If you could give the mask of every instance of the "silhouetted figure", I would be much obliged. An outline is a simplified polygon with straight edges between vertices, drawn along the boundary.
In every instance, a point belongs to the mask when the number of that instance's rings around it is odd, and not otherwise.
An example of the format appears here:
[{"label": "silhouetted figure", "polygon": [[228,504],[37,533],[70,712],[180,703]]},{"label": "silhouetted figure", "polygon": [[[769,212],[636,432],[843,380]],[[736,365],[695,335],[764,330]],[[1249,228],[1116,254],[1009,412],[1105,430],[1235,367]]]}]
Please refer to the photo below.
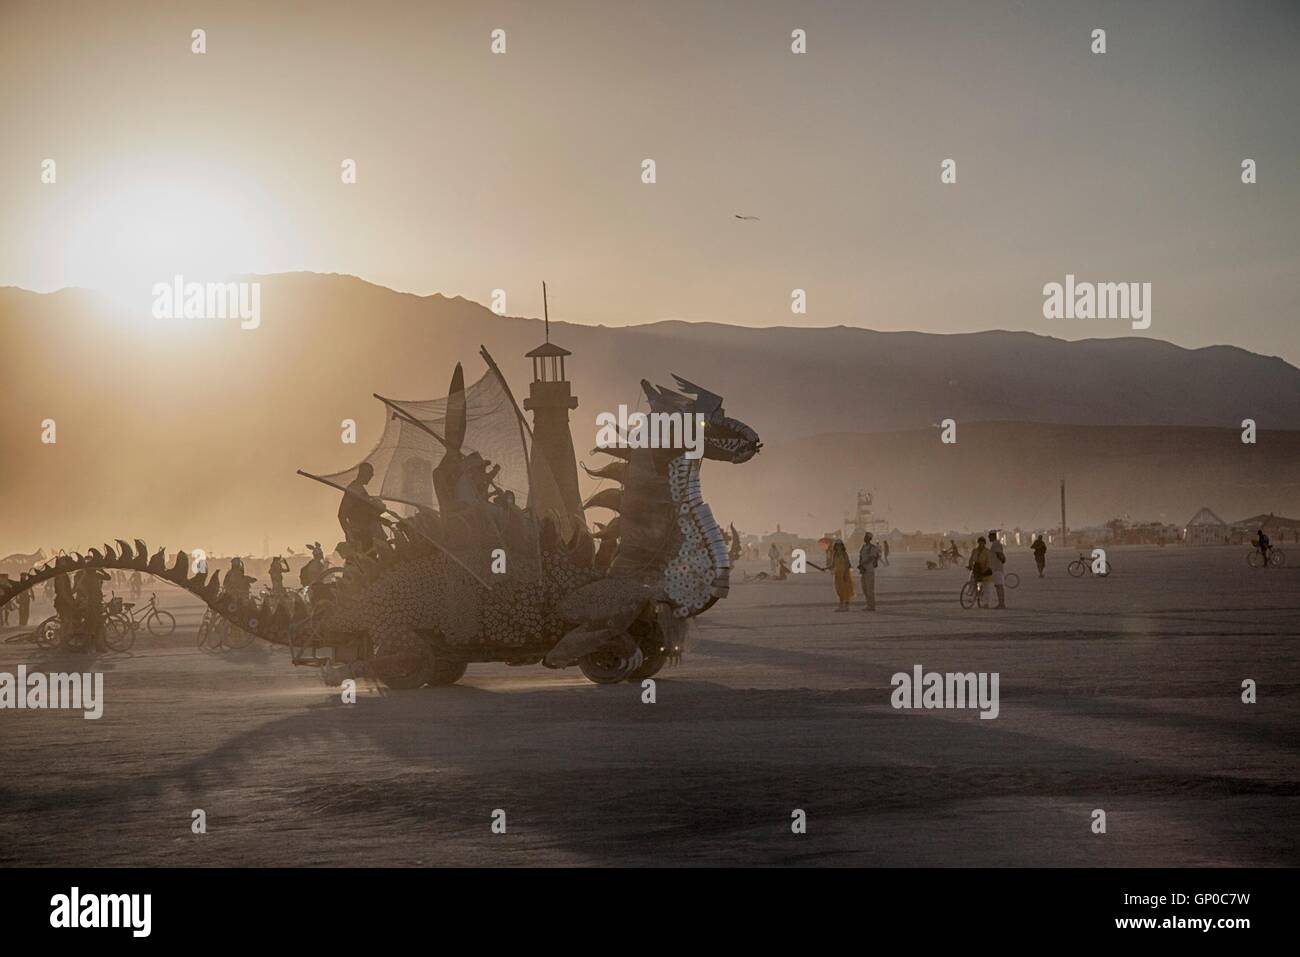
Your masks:
[{"label": "silhouetted figure", "polygon": [[374,476],[373,466],[368,462],[363,462],[358,468],[357,475],[347,487],[338,511],[338,519],[347,543],[358,553],[369,552],[385,539],[381,517],[386,507],[382,500],[369,494],[366,485]]},{"label": "silhouetted figure", "polygon": [[31,589],[26,589],[19,594],[16,598],[19,621],[19,626],[24,627],[28,625],[31,605],[32,601],[32,593]]},{"label": "silhouetted figure", "polygon": [[1005,609],[1005,571],[1006,557],[1004,548],[997,530],[990,530],[989,535],[990,566],[992,573],[992,579],[998,600],[997,609]]},{"label": "silhouetted figure", "polygon": [[1034,555],[1038,571],[1038,577],[1044,577],[1045,562],[1045,558],[1047,547],[1042,535],[1040,533],[1031,547]]},{"label": "silhouetted figure", "polygon": [[103,605],[104,601],[103,590],[104,582],[111,580],[111,576],[105,571],[98,569],[83,569],[74,576],[73,585],[73,594],[79,608],[82,624],[82,629],[92,643],[100,636],[104,622]]},{"label": "silhouetted figure", "polygon": [[828,567],[833,576],[834,586],[839,602],[836,612],[847,612],[850,608],[850,604],[854,596],[854,588],[852,578],[852,565],[845,544],[841,541],[835,541],[832,545],[828,561]]},{"label": "silhouetted figure", "polygon": [[222,592],[227,597],[232,597],[242,601],[250,597],[250,586],[255,579],[245,574],[242,559],[237,556],[231,560],[231,566],[224,581]]},{"label": "silhouetted figure", "polygon": [[1257,530],[1257,535],[1254,543],[1261,553],[1263,561],[1263,567],[1267,567],[1269,562],[1269,552],[1271,548],[1271,543],[1269,538],[1262,527]]},{"label": "silhouetted figure", "polygon": [[991,556],[984,537],[979,536],[976,548],[972,550],[967,564],[976,585],[976,598],[977,604],[984,591],[986,580],[992,577],[990,562]]},{"label": "silhouetted figure", "polygon": [[326,565],[322,548],[320,542],[316,542],[307,546],[310,550],[312,557],[300,570],[299,576],[301,587],[308,588],[315,584],[324,574],[326,570]]},{"label": "silhouetted figure", "polygon": [[875,573],[883,554],[879,546],[873,542],[873,535],[870,531],[864,535],[864,541],[858,555],[858,566],[865,602],[864,610],[875,612],[876,608],[875,595]]},{"label": "silhouetted figure", "polygon": [[289,564],[283,557],[278,555],[273,557],[268,572],[273,592],[279,593],[284,590],[283,581],[283,575],[290,570]]}]

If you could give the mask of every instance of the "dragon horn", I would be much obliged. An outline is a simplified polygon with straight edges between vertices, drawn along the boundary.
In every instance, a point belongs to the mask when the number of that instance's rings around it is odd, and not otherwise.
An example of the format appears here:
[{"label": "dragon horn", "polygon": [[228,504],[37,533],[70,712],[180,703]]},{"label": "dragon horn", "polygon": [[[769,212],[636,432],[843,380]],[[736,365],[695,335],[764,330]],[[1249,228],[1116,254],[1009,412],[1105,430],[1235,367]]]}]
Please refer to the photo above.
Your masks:
[{"label": "dragon horn", "polygon": [[723,404],[722,397],[693,383],[673,373],[673,377],[683,391],[694,394],[695,398],[695,410],[710,416],[721,409]]}]

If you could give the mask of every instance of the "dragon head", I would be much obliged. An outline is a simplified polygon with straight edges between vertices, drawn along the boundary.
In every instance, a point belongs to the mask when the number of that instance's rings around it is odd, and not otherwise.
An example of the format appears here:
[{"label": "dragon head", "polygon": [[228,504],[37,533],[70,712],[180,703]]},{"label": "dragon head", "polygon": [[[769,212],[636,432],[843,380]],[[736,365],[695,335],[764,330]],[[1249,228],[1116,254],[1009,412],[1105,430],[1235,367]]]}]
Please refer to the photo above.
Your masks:
[{"label": "dragon head", "polygon": [[661,386],[656,388],[643,380],[642,385],[655,411],[677,411],[687,414],[701,414],[704,418],[704,458],[738,464],[748,461],[761,450],[762,444],[757,433],[743,421],[725,415],[722,397],[674,374],[681,393]]}]

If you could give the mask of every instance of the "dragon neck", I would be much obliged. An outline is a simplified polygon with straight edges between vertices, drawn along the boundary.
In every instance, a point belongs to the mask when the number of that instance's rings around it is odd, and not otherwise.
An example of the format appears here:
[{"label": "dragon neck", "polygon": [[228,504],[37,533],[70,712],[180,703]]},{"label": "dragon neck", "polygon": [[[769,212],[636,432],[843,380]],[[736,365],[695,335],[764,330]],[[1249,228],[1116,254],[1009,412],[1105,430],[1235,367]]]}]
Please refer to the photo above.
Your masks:
[{"label": "dragon neck", "polygon": [[701,460],[657,450],[635,450],[629,455],[625,467],[605,472],[602,477],[618,478],[623,484],[622,491],[606,490],[591,501],[619,511],[619,549],[609,571],[611,576],[635,578],[660,587],[681,617],[700,613],[728,592],[730,567],[725,536],[703,499],[700,486]]}]

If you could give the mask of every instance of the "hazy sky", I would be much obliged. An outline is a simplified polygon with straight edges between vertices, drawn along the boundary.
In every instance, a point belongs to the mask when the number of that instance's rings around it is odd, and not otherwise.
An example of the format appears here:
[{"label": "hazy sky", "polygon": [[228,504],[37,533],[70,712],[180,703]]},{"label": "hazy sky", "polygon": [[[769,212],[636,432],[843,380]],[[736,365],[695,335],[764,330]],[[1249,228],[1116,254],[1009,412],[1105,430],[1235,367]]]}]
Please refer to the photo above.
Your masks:
[{"label": "hazy sky", "polygon": [[[1125,323],[1044,320],[1042,284],[1065,278],[1153,283],[1152,335],[1190,346],[1227,342],[1300,362],[1296,293],[1300,218],[1300,3],[1156,2],[589,2],[63,2],[0,2],[0,283],[45,291],[71,285],[134,289],[147,309],[147,287],[180,271],[192,279],[295,270],[351,273],[401,290],[487,299],[504,287],[510,314],[540,314],[540,280],[549,280],[553,317],[612,325],[676,318],[768,325],[847,325],[946,332],[1017,328],[1071,338],[1133,334]],[[808,315],[790,314],[790,291],[807,289]],[[957,160],[957,185],[940,184],[940,161]],[[1259,184],[1241,184],[1240,162],[1257,160]],[[491,30],[507,30],[507,54],[489,52]],[[792,29],[807,30],[808,53],[790,53]],[[339,182],[344,158],[357,160],[358,184]],[[1108,53],[1090,53],[1090,32],[1106,29]],[[207,54],[190,53],[192,29],[206,29]],[[57,184],[39,182],[43,159],[57,161]],[[642,159],[656,160],[658,183],[641,183]]]}]

